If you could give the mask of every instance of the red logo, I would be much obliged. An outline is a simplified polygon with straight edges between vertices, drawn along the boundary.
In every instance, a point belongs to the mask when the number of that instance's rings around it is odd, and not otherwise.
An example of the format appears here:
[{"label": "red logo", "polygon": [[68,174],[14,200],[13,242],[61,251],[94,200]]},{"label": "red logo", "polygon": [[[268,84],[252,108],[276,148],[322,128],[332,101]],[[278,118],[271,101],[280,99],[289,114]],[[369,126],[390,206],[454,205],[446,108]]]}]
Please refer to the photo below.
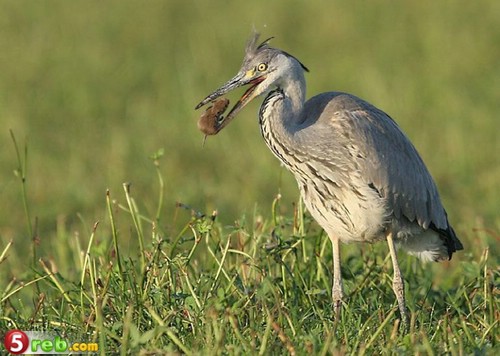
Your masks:
[{"label": "red logo", "polygon": [[5,347],[10,353],[15,354],[19,354],[24,353],[27,349],[29,345],[29,340],[27,335],[23,331],[17,330],[12,330],[5,333],[4,343]]}]

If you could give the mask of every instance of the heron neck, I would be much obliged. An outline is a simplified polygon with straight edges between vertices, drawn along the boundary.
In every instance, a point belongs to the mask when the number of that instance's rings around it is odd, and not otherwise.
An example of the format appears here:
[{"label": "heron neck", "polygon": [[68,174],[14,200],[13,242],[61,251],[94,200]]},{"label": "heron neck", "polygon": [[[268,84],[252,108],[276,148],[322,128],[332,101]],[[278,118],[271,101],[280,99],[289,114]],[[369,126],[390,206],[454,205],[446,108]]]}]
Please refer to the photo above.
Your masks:
[{"label": "heron neck", "polygon": [[306,88],[305,79],[301,72],[301,75],[296,76],[285,81],[281,86],[282,89],[285,95],[285,102],[284,104],[285,108],[291,111],[286,115],[285,120],[291,120],[296,118],[299,116],[299,112],[302,110],[305,100]]},{"label": "heron neck", "polygon": [[295,130],[295,126],[300,124],[301,112],[304,106],[306,87],[304,75],[297,75],[290,78],[287,78],[278,84],[278,88],[270,93],[265,99],[260,111],[260,115],[261,125],[269,125],[271,129],[277,133],[281,133],[286,136],[291,134]]},{"label": "heron neck", "polygon": [[294,135],[300,123],[300,114],[304,104],[305,96],[305,87],[304,83],[290,81],[281,87],[269,93],[261,106],[259,114],[261,132],[267,145],[271,150],[280,160],[285,165],[292,169],[293,165],[288,159],[291,155],[291,151],[295,151],[296,145],[292,144],[294,140]]}]

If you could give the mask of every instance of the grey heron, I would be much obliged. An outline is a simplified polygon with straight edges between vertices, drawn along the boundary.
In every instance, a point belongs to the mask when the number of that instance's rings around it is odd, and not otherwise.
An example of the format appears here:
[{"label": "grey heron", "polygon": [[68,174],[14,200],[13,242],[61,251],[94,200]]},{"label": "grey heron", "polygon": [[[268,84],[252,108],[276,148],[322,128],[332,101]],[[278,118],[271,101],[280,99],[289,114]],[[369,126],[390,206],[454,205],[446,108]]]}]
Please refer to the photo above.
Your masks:
[{"label": "grey heron", "polygon": [[[414,146],[390,116],[369,103],[353,95],[341,92],[328,92],[317,95],[305,102],[306,86],[304,73],[308,70],[298,59],[284,51],[269,46],[269,39],[258,45],[259,34],[254,34],[248,42],[241,68],[235,76],[199,103],[196,108],[215,102],[214,108],[205,119],[206,134],[216,134],[230,122],[246,104],[258,96],[266,95],[258,115],[262,135],[267,145],[274,154],[295,177],[306,208],[328,235],[333,246],[333,276],[332,297],[337,319],[344,294],[340,266],[340,243],[387,241],[393,266],[393,288],[401,315],[403,325],[408,326],[408,314],[405,301],[404,284],[396,254],[396,245],[425,261],[439,261],[451,259],[452,254],[463,247],[449,222],[434,181]],[[250,86],[225,117],[221,113],[227,106],[227,101],[218,103],[217,99],[229,91],[245,85]],[[214,120],[211,127],[209,118]]]}]

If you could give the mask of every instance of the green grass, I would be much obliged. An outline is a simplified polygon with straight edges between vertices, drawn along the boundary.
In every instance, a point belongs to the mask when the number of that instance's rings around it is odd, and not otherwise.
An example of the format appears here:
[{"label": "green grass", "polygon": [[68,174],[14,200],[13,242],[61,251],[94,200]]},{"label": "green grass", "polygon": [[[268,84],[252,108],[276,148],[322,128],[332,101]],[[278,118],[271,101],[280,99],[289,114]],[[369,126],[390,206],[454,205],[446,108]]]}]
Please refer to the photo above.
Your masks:
[{"label": "green grass", "polygon": [[[416,263],[415,259],[401,256],[403,272],[407,282],[407,296],[411,313],[411,328],[407,335],[398,331],[399,317],[391,285],[391,264],[384,245],[367,245],[360,250],[346,247],[342,266],[347,295],[340,320],[333,320],[330,290],[331,282],[330,241],[296,205],[291,216],[282,216],[279,195],[265,217],[257,213],[240,219],[230,226],[222,226],[216,213],[206,215],[178,205],[175,218],[185,226],[179,231],[164,231],[161,227],[165,222],[138,209],[139,202],[126,184],[122,194],[106,196],[108,215],[106,220],[87,228],[88,237],[59,228],[50,258],[42,257],[26,273],[18,275],[6,285],[0,299],[0,330],[12,329],[54,331],[71,341],[98,343],[101,353],[142,354],[174,353],[199,354],[319,354],[352,353],[494,354],[498,350],[500,271],[489,253],[488,244],[494,237],[483,231],[476,234],[477,251],[462,254],[451,263],[440,265],[439,270]],[[13,264],[21,257],[8,244],[2,254],[2,265]],[[157,194],[160,217],[162,209],[162,194]],[[127,248],[127,240],[136,246],[145,246],[141,249]]]},{"label": "green grass", "polygon": [[[364,2],[339,1],[322,4],[294,1],[250,2],[149,1],[147,6],[136,1],[47,1],[41,2],[2,1],[0,25],[0,145],[0,331],[13,329],[58,331],[79,341],[96,340],[104,352],[136,352],[291,353],[403,353],[498,354],[498,322],[500,174],[498,127],[500,32],[498,21],[500,3],[486,0],[460,3],[423,1],[416,3],[381,1]],[[277,36],[271,43],[292,53],[308,66],[308,96],[331,89],[356,93],[389,113],[412,139],[433,174],[451,221],[466,248],[449,263],[423,265],[412,258],[400,255],[413,325],[406,337],[396,332],[398,315],[391,285],[392,273],[385,244],[343,246],[343,273],[348,299],[338,323],[333,322],[330,298],[331,252],[327,238],[307,214],[297,211],[298,193],[295,182],[266,148],[259,134],[256,116],[259,103],[249,105],[225,131],[202,146],[202,136],[196,128],[195,104],[237,71],[246,39],[253,25],[266,36]]]}]

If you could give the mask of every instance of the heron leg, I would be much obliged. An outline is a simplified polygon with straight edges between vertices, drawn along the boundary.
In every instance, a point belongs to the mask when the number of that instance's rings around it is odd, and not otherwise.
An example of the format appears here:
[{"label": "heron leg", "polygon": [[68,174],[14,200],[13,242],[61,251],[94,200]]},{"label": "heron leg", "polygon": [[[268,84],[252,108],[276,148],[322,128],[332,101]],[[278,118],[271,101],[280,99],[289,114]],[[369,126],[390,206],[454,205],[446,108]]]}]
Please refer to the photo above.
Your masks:
[{"label": "heron leg", "polygon": [[331,238],[333,250],[333,278],[332,297],[334,306],[335,316],[336,320],[339,320],[341,303],[344,296],[343,293],[342,281],[340,265],[340,240],[336,237]]},{"label": "heron leg", "polygon": [[404,281],[402,277],[401,271],[397,260],[397,256],[395,246],[393,239],[392,232],[389,232],[386,236],[391,256],[393,267],[394,274],[393,277],[393,290],[395,294],[397,299],[402,321],[403,326],[405,330],[408,330],[409,323],[409,319],[408,312],[406,308],[405,298],[404,291]]}]

